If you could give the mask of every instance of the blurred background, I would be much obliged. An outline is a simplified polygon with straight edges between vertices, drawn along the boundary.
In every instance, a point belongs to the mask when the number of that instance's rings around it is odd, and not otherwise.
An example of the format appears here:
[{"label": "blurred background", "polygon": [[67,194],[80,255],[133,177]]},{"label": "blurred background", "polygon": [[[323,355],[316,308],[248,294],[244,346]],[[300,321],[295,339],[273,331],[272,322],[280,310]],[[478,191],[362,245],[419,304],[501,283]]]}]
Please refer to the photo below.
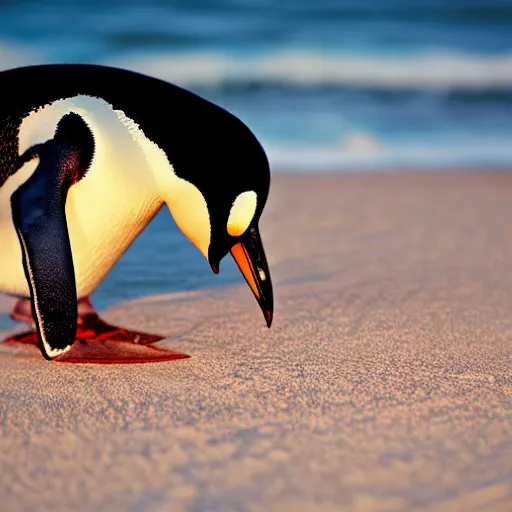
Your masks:
[{"label": "blurred background", "polygon": [[30,2],[22,0],[4,1],[0,4],[0,65],[3,69],[29,63],[80,62],[110,64],[145,72],[189,88],[236,113],[257,133],[267,150],[274,168],[285,170],[338,170],[343,168],[451,165],[509,165],[512,161],[512,0],[174,0],[95,0]]},{"label": "blurred background", "polygon": [[[33,2],[22,0],[0,2],[0,69],[32,64],[62,62],[98,63],[119,66],[154,75],[190,89],[232,111],[251,127],[266,149],[274,172],[334,171],[371,169],[473,167],[495,168],[512,165],[512,0],[174,0],[94,0]],[[125,298],[219,283],[199,254],[174,230],[170,236],[168,212],[162,212],[115,269],[95,297],[100,308]],[[236,269],[229,264],[221,283],[240,279]],[[191,267],[177,272],[173,258]],[[150,273],[143,271],[142,264],[154,268]]]}]

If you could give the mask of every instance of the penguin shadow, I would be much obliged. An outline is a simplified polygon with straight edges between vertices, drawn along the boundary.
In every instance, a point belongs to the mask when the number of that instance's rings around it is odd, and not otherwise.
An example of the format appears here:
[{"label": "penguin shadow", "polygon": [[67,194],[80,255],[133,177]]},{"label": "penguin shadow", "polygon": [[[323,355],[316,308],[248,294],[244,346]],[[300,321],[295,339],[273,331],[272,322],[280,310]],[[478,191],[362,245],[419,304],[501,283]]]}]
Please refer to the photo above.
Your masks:
[{"label": "penguin shadow", "polygon": [[[94,303],[100,311],[121,303],[155,295],[187,292],[194,290],[215,288],[241,283],[237,267],[229,261],[223,267],[221,277],[214,275],[192,245],[186,243],[165,206],[129,248],[113,268],[92,297]],[[135,364],[172,361],[190,358],[190,355],[159,346],[158,342],[168,337],[158,334],[152,334],[116,326],[104,321],[90,304],[90,314],[80,315],[74,344],[67,352],[54,358],[52,362],[83,364]],[[4,349],[20,347],[24,350],[12,350],[13,355],[37,353],[42,357],[42,353],[30,310],[16,312],[16,306],[10,315],[0,313],[0,330],[7,334],[0,342]],[[14,328],[14,321],[31,324],[31,328],[22,332]],[[7,312],[9,303],[0,296],[0,306]]]}]

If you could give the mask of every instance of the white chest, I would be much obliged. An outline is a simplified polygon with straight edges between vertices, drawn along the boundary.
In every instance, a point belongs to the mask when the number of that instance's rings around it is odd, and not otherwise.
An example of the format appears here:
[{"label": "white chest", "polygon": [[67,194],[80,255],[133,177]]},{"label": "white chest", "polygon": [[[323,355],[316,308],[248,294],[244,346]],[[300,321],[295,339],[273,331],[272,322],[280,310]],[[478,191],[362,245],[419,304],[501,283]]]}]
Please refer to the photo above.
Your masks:
[{"label": "white chest", "polygon": [[[95,138],[95,154],[87,175],[79,182],[71,187],[66,204],[66,215],[72,250],[78,296],[83,297],[92,293],[108,272],[157,212],[162,204],[147,148],[147,142],[139,140],[142,133],[119,111],[115,111],[102,99],[79,96],[56,102],[32,114],[24,120],[20,130],[20,154],[33,145],[52,138],[59,120],[67,113],[74,112],[82,116],[90,128]],[[27,296],[29,291],[23,271],[21,249],[12,221],[10,203],[11,194],[35,171],[37,160],[28,163],[5,183],[0,192],[0,292]]]}]

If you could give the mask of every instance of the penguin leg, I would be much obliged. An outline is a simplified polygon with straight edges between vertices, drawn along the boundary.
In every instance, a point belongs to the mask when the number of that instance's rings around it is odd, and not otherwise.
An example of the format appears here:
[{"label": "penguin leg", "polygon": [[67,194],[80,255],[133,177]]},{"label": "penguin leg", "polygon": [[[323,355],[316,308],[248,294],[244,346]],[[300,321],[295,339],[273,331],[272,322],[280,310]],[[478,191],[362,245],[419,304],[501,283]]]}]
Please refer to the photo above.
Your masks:
[{"label": "penguin leg", "polygon": [[[164,336],[131,330],[110,324],[104,321],[98,314],[91,303],[89,297],[78,299],[77,307],[78,313],[76,340],[91,341],[106,341],[104,340],[123,342],[142,344],[151,344],[163,340]],[[26,298],[18,298],[10,315],[13,320],[30,324],[35,326],[35,322],[32,312],[31,300]],[[40,345],[35,331],[29,331],[12,337],[7,340],[8,343],[21,343],[25,344]]]}]

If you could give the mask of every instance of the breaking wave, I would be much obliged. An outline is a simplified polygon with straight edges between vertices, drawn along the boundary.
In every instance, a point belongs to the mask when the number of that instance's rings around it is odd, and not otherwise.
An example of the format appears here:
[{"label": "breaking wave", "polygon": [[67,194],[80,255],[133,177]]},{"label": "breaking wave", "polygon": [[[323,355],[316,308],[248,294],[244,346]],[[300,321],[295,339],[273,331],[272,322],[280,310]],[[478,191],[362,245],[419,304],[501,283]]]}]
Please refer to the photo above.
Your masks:
[{"label": "breaking wave", "polygon": [[121,59],[109,63],[148,74],[186,86],[197,87],[230,85],[261,84],[265,83],[307,87],[336,86],[375,89],[423,90],[427,91],[446,90],[512,90],[512,54],[485,56],[458,54],[436,54],[408,55],[403,57],[334,55],[308,51],[290,51],[280,53],[239,56],[211,53],[167,54],[141,58],[133,57]]}]

